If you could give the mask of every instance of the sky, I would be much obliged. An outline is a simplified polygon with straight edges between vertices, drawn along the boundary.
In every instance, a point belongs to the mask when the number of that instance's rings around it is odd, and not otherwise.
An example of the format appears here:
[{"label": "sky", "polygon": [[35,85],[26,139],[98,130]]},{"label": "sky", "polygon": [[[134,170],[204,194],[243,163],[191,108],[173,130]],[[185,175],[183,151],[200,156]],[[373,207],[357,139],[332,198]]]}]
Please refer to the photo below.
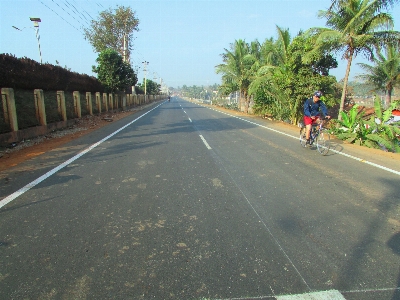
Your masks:
[{"label": "sky", "polygon": [[[131,66],[138,71],[139,82],[142,82],[144,75],[143,62],[148,61],[146,78],[171,87],[177,87],[197,85],[204,86],[221,83],[221,75],[215,73],[215,66],[222,63],[221,55],[235,40],[242,39],[249,43],[255,40],[262,42],[268,38],[277,38],[276,26],[288,28],[293,38],[301,30],[306,30],[313,27],[326,27],[325,20],[317,17],[318,10],[327,10],[332,0],[156,0],[122,1],[106,0],[0,0],[0,53],[5,53],[40,61],[38,42],[31,17],[40,17],[39,37],[43,63],[58,64],[75,72],[95,76],[92,72],[97,56],[89,42],[85,40],[82,28],[88,28],[92,19],[97,20],[100,12],[120,6],[131,7],[139,21],[139,31],[134,33],[135,38],[131,58]],[[345,75],[346,61],[337,56],[339,67],[329,72],[340,81]],[[350,79],[363,72],[356,63],[367,62],[363,57],[357,57],[353,63],[350,75]],[[400,31],[400,3],[390,10],[395,22],[395,30]]]}]

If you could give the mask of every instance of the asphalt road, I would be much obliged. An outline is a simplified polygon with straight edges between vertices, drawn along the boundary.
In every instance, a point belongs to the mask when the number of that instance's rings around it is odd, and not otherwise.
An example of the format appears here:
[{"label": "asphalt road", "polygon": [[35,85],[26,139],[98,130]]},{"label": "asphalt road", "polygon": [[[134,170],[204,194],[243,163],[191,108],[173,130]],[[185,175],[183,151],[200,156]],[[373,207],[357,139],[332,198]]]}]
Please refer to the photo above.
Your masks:
[{"label": "asphalt road", "polygon": [[239,118],[173,97],[171,102],[156,103],[142,111],[35,159],[8,175],[13,184],[2,180],[0,185],[0,299],[364,299],[400,299],[400,170],[395,165],[389,171],[334,152],[322,157],[315,149],[303,149],[291,134],[270,130],[267,123],[256,124],[249,118]]}]

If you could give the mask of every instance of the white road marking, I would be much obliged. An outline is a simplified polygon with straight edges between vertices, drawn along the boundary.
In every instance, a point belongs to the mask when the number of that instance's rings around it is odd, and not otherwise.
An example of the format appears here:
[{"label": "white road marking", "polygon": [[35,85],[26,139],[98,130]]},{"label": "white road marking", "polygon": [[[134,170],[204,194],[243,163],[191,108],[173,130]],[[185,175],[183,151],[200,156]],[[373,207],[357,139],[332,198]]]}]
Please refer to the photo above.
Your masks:
[{"label": "white road marking", "polygon": [[12,194],[11,194],[0,201],[0,208],[1,208],[29,190],[41,182],[60,170],[71,163],[90,151],[119,132],[138,120],[158,107],[163,104],[160,104],[155,107],[129,123],[125,125],[109,135],[98,142],[93,144],[76,155],[58,166],[41,176]]},{"label": "white road marking", "polygon": [[207,149],[211,150],[212,149],[209,145],[205,139],[202,135],[199,135],[203,142],[207,148]]},{"label": "white road marking", "polygon": [[276,296],[276,300],[346,300],[343,296],[339,291],[335,290],[331,290],[329,291],[315,292],[311,293],[294,295]]},{"label": "white road marking", "polygon": [[[332,149],[330,149],[330,151],[343,156],[368,164],[372,166],[386,171],[397,175],[400,175],[400,171],[397,171],[386,167],[354,156]],[[298,136],[294,136],[269,127],[264,125],[259,124],[239,117],[211,108],[208,108],[215,111],[238,119],[257,126],[267,129],[276,133],[278,133],[298,140],[299,138]],[[199,104],[199,106],[200,106],[204,107],[205,106],[203,106]]]},{"label": "white road marking", "polygon": [[191,118],[188,118],[190,122],[192,122]]}]

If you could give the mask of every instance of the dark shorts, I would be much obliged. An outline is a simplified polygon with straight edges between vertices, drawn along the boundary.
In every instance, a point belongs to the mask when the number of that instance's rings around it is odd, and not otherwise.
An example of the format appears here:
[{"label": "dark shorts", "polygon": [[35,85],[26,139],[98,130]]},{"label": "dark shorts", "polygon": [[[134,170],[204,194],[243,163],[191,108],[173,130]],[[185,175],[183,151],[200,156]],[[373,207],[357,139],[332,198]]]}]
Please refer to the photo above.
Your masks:
[{"label": "dark shorts", "polygon": [[307,125],[316,124],[318,122],[319,118],[319,116],[315,116],[317,117],[313,120],[311,117],[305,116],[304,117],[304,124]]}]

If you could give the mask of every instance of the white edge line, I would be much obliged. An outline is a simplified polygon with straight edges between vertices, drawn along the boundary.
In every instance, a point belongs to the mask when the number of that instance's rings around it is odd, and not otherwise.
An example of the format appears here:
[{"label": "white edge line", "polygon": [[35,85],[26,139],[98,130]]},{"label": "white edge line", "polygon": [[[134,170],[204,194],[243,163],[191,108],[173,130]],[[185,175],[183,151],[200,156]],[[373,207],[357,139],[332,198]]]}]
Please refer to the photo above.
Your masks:
[{"label": "white edge line", "polygon": [[35,180],[26,185],[17,191],[4,198],[0,202],[0,208],[6,205],[38,184],[60,170],[79,158],[93,149],[119,132],[138,120],[158,107],[163,104],[160,104],[155,107],[137,118],[125,125],[109,135],[98,142],[93,144],[58,166],[49,171]]},{"label": "white edge line", "polygon": [[207,148],[207,149],[211,150],[212,149],[209,145],[205,139],[202,135],[199,135],[203,142]]},{"label": "white edge line", "polygon": [[[397,171],[383,166],[363,159],[332,149],[329,150],[337,154],[342,155],[349,158],[368,164],[375,167],[400,176],[400,171]],[[299,139],[300,138],[294,136],[263,125],[244,119],[215,109],[211,108],[208,109],[210,109],[223,114],[233,117],[246,122],[269,130],[278,133],[295,139]],[[203,106],[203,107],[208,108],[208,107]]]}]

